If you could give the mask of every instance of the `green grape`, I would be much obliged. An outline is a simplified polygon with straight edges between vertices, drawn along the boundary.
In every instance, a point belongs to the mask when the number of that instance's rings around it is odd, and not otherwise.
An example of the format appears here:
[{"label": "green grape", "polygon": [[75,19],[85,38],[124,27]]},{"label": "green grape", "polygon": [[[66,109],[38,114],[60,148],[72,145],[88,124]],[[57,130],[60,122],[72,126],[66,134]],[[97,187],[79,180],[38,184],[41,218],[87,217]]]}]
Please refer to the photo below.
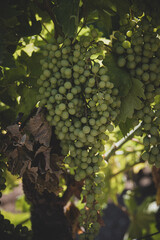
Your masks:
[{"label": "green grape", "polygon": [[155,136],[159,136],[158,130],[157,127],[153,126],[150,128],[150,134]]},{"label": "green grape", "polygon": [[158,155],[159,154],[159,150],[158,147],[152,147],[151,149],[151,153],[154,155]]},{"label": "green grape", "polygon": [[127,49],[131,47],[131,45],[130,41],[125,40],[124,42],[123,40],[122,47],[126,49]]},{"label": "green grape", "polygon": [[151,136],[150,140],[150,144],[155,145],[156,145],[158,141],[156,137],[155,136]]},{"label": "green grape", "polygon": [[126,59],[121,57],[122,58],[119,58],[117,63],[119,67],[124,67],[126,63]]},{"label": "green grape", "polygon": [[122,46],[118,46],[115,51],[116,51],[116,53],[121,55],[122,54],[123,54],[125,50],[124,49]]},{"label": "green grape", "polygon": [[150,144],[150,138],[149,140],[148,136],[145,136],[143,140],[144,147],[145,146],[149,146]]},{"label": "green grape", "polygon": [[109,124],[107,127],[107,130],[110,132],[112,132],[114,129],[113,125]]},{"label": "green grape", "polygon": [[156,156],[152,154],[150,154],[149,157],[148,161],[150,164],[154,164],[156,161]]},{"label": "green grape", "polygon": [[149,115],[145,115],[144,118],[144,122],[147,123],[151,123],[152,119]]}]

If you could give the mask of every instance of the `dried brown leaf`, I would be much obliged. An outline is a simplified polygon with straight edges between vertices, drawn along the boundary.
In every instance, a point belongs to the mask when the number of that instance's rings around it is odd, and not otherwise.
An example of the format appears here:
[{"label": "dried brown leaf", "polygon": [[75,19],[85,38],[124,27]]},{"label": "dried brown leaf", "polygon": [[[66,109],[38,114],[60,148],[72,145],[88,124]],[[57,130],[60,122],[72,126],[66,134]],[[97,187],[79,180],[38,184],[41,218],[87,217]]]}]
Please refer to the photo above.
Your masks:
[{"label": "dried brown leaf", "polygon": [[59,193],[60,192],[62,191],[62,188],[59,187],[59,181],[55,175],[55,174],[48,172],[46,174],[42,176],[39,173],[38,178],[36,184],[36,189],[41,193],[45,190],[46,190],[51,193],[52,191],[57,197]]},{"label": "dried brown leaf", "polygon": [[52,130],[51,126],[49,124],[44,118],[42,114],[43,113],[39,113],[37,114],[29,120],[29,123],[27,124],[26,129],[29,133],[33,135],[34,139],[39,142],[39,143],[44,145],[48,147],[49,147],[51,138]]},{"label": "dried brown leaf", "polygon": [[31,161],[28,166],[27,174],[28,176],[31,181],[31,182],[36,183],[37,182],[38,174],[38,167],[31,167]]},{"label": "dried brown leaf", "polygon": [[33,143],[29,140],[29,136],[26,134],[24,134],[18,142],[19,145],[25,145],[26,147],[29,151],[33,151]]},{"label": "dried brown leaf", "polygon": [[45,165],[44,171],[45,170],[46,171],[50,170],[48,171],[52,172],[52,170],[50,166],[50,154],[51,148],[49,148],[45,146],[41,146],[37,151],[35,154],[35,157],[37,157],[39,153],[40,155],[42,153],[44,157]]},{"label": "dried brown leaf", "polygon": [[7,131],[14,137],[17,137],[19,140],[21,137],[21,132],[19,130],[19,125],[15,124],[13,125],[11,125],[7,127]]},{"label": "dried brown leaf", "polygon": [[28,164],[31,160],[30,156],[28,154],[24,148],[22,147],[17,147],[11,151],[7,154],[6,155],[8,159],[8,168],[11,172],[13,175],[18,174],[21,176],[23,175],[28,165]]}]

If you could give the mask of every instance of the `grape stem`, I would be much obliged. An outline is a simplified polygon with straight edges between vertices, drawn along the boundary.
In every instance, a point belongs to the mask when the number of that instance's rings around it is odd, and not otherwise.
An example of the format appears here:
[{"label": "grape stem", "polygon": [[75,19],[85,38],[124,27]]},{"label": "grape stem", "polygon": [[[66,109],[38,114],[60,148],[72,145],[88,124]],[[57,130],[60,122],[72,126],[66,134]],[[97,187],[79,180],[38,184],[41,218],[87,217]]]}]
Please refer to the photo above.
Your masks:
[{"label": "grape stem", "polygon": [[136,131],[137,130],[141,127],[141,123],[140,123],[132,130],[124,137],[116,143],[113,144],[108,152],[106,152],[105,156],[105,160],[108,161],[109,161],[109,158],[113,155],[114,155],[117,150],[121,148],[123,144],[124,144],[133,137]]},{"label": "grape stem", "polygon": [[41,37],[43,41],[45,41],[48,45],[48,41],[40,34],[39,33],[39,37]]},{"label": "grape stem", "polygon": [[49,31],[43,22],[41,22],[42,25],[51,36],[53,37],[52,33]]}]

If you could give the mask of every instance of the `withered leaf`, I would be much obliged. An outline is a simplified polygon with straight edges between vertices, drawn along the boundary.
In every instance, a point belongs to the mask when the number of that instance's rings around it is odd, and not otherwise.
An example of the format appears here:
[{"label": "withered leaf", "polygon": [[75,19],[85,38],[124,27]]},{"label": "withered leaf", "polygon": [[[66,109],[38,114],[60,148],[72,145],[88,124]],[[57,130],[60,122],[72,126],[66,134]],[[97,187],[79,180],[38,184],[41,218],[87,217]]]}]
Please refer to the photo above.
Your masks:
[{"label": "withered leaf", "polygon": [[9,159],[8,164],[8,168],[10,172],[14,175],[17,174],[19,167],[17,166],[19,162],[18,155],[18,150],[16,147],[14,150],[9,152],[10,153],[6,153],[7,158]]},{"label": "withered leaf", "polygon": [[56,154],[52,153],[50,159],[50,166],[52,170],[52,171],[59,170],[61,168],[62,168],[64,157],[62,156],[60,156]]},{"label": "withered leaf", "polygon": [[26,139],[24,144],[29,151],[33,151],[33,147],[34,143],[29,140],[29,136],[27,135],[26,134]]},{"label": "withered leaf", "polygon": [[12,125],[11,125],[7,127],[7,130],[13,137],[17,137],[19,140],[21,137],[22,136],[20,131],[19,130],[19,126],[16,124]]},{"label": "withered leaf", "polygon": [[28,166],[29,162],[30,161],[25,161],[23,164],[22,168],[20,170],[20,177],[22,177],[26,170]]},{"label": "withered leaf", "polygon": [[31,182],[35,183],[37,181],[38,175],[38,167],[31,167],[31,162],[29,162],[27,171],[27,175]]},{"label": "withered leaf", "polygon": [[33,135],[34,139],[39,142],[39,143],[44,145],[48,147],[49,147],[51,138],[52,131],[51,127],[47,121],[44,118],[42,114],[43,113],[38,113],[30,119],[28,125],[27,123],[26,129],[29,133]]},{"label": "withered leaf", "polygon": [[50,165],[50,154],[51,148],[49,148],[45,146],[41,146],[37,151],[35,154],[35,158],[38,154],[42,153],[44,157],[45,163],[45,171],[51,170],[50,171],[52,172]]},{"label": "withered leaf", "polygon": [[36,184],[35,184],[38,191],[41,193],[45,190],[49,191],[47,192],[52,192],[56,195],[58,195],[61,190],[62,190],[59,186],[59,182],[57,178],[53,173],[48,172],[44,175],[46,176],[41,176],[39,173],[38,178]]},{"label": "withered leaf", "polygon": [[20,147],[18,147],[14,149],[7,154],[6,155],[8,158],[8,168],[11,172],[13,175],[18,174],[21,176],[22,176],[26,169],[28,165],[29,161],[31,161],[31,159],[29,155],[27,153],[24,148]]}]

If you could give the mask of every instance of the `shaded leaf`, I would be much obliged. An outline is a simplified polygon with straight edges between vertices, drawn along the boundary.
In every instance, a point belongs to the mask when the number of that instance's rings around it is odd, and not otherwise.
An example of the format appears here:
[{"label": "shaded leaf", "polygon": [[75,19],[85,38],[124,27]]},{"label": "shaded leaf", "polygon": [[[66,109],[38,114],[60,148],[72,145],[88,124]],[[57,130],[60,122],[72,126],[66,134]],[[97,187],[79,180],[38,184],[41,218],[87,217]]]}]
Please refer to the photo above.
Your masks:
[{"label": "shaded leaf", "polygon": [[135,110],[140,110],[142,107],[142,102],[140,98],[145,98],[144,94],[143,83],[142,83],[137,79],[133,78],[132,81],[132,86],[128,93],[125,97],[121,99],[121,103],[120,114],[118,117],[119,124],[120,123],[122,122],[125,123],[128,117],[130,120],[133,116]]},{"label": "shaded leaf", "polygon": [[104,65],[108,67],[108,71],[107,73],[109,76],[111,81],[114,83],[115,87],[117,87],[119,91],[119,95],[123,97],[127,96],[131,87],[132,87],[132,81],[130,76],[128,72],[123,69],[118,67],[115,59],[113,55],[111,54],[106,54],[105,58],[103,62]]},{"label": "shaded leaf", "polygon": [[125,136],[126,136],[128,132],[129,134],[130,130],[134,128],[133,124],[133,120],[128,118],[127,118],[124,124],[122,121],[119,125],[121,131],[124,137]]},{"label": "shaded leaf", "polygon": [[22,136],[19,128],[19,125],[17,124],[15,124],[7,127],[7,131],[13,136],[11,137],[17,137],[19,140]]},{"label": "shaded leaf", "polygon": [[59,24],[62,28],[62,30],[65,35],[66,36],[70,37],[74,37],[77,31],[79,18],[79,0],[61,0],[57,6],[56,7],[54,12],[55,12],[56,17]]},{"label": "shaded leaf", "polygon": [[31,112],[35,106],[37,102],[37,90],[38,89],[25,87],[23,88],[22,89],[20,103],[17,107],[17,111],[20,112],[24,113],[23,119],[24,119],[29,116]]},{"label": "shaded leaf", "polygon": [[129,12],[130,4],[131,6],[130,0],[121,0],[121,2],[118,1],[120,0],[113,0],[112,3],[115,7],[117,11],[118,14],[123,17],[125,14]]}]

